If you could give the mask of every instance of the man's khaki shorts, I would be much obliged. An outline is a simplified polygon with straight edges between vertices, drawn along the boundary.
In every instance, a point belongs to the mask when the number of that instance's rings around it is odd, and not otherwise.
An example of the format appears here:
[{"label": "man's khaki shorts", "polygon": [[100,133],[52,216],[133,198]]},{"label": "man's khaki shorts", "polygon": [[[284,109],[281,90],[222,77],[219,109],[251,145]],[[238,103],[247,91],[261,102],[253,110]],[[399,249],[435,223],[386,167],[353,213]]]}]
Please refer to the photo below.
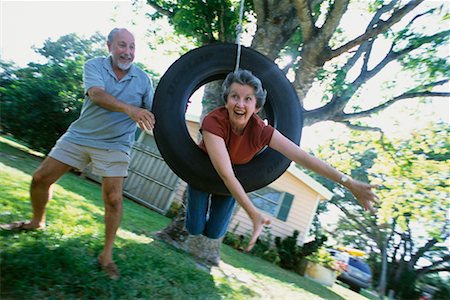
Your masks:
[{"label": "man's khaki shorts", "polygon": [[52,149],[48,155],[49,156],[57,160],[73,167],[81,171],[85,169],[88,164],[92,163],[92,173],[99,176],[106,177],[126,177],[128,174],[128,168],[130,161],[130,157],[127,153],[117,150],[100,149],[76,144],[62,140],[58,140],[56,144]]}]

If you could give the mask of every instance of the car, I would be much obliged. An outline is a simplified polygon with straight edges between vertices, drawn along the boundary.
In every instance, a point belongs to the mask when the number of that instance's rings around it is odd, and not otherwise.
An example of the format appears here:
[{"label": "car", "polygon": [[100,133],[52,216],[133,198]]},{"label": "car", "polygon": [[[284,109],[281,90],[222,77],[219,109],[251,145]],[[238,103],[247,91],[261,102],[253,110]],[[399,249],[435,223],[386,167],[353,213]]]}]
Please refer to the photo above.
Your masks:
[{"label": "car", "polygon": [[337,279],[345,284],[349,285],[350,289],[358,293],[359,293],[362,288],[366,289],[371,286],[372,276],[371,268],[361,259],[348,253],[347,251],[341,251],[333,249],[328,249],[328,251],[336,260],[338,265],[341,272]]}]

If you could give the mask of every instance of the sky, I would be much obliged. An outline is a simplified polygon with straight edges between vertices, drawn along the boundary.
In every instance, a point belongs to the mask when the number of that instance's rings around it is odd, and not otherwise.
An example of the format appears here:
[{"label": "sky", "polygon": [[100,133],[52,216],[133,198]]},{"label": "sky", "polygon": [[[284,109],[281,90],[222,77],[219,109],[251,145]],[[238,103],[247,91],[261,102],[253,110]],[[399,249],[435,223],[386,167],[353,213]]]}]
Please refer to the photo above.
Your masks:
[{"label": "sky", "polygon": [[[112,1],[86,1],[82,0],[72,1],[16,1],[0,0],[0,17],[1,21],[0,34],[0,58],[7,61],[12,59],[17,65],[25,67],[28,62],[33,61],[39,62],[40,56],[33,51],[32,46],[40,47],[47,38],[54,40],[61,36],[72,33],[87,37],[98,31],[106,36],[113,27],[127,27],[135,34],[137,47],[136,60],[150,66],[160,74],[164,73],[176,57],[164,57],[147,49],[145,32],[151,26],[159,26],[151,23],[144,15],[152,9],[142,0],[138,0],[138,9],[134,10],[130,0]],[[424,107],[416,103],[412,105],[400,104],[391,109],[386,110],[378,122],[384,125],[387,131],[394,130],[405,132],[405,128],[412,128],[426,122],[428,118],[449,121],[449,101],[440,99]],[[302,146],[308,148],[314,148],[328,138],[339,135],[344,128],[332,123],[323,123],[303,129]],[[196,114],[201,111],[201,107],[194,104],[189,113]],[[422,118],[418,119],[410,113],[414,110],[421,112]],[[395,122],[403,125],[399,128],[394,126]],[[352,22],[356,21],[353,17]]]},{"label": "sky", "polygon": [[32,46],[42,46],[44,41],[49,38],[55,40],[60,36],[72,33],[87,37],[98,31],[106,36],[113,27],[128,27],[135,33],[138,50],[137,60],[145,62],[145,56],[148,52],[144,41],[145,25],[142,16],[150,7],[144,6],[137,17],[129,0],[114,1],[16,1],[0,0],[1,22],[0,54],[3,60],[12,60],[21,66],[25,66],[29,61],[40,59],[38,55],[32,50]]}]

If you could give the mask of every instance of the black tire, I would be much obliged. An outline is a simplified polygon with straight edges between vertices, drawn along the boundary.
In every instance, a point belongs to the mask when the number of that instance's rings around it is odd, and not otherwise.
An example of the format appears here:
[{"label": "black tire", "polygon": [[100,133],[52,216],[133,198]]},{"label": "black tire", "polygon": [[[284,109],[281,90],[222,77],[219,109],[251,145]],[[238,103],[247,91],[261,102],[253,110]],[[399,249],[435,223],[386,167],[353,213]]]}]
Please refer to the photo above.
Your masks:
[{"label": "black tire", "polygon": [[[158,148],[169,167],[182,179],[198,189],[227,196],[229,192],[213,167],[208,157],[191,138],[186,127],[185,113],[188,101],[192,94],[199,88],[209,82],[225,78],[228,73],[234,71],[235,65],[237,45],[233,44],[214,44],[194,49],[187,53],[174,62],[160,80],[155,92],[153,110],[156,120],[154,134]],[[296,144],[300,143],[303,120],[301,107],[294,88],[276,64],[258,52],[250,48],[242,47],[241,54],[240,68],[251,70],[263,83],[264,88],[268,91],[267,99],[264,109],[270,124]],[[247,192],[253,191],[269,184],[283,174],[290,164],[289,160],[279,153],[267,147],[247,164],[234,166],[237,177]]]}]

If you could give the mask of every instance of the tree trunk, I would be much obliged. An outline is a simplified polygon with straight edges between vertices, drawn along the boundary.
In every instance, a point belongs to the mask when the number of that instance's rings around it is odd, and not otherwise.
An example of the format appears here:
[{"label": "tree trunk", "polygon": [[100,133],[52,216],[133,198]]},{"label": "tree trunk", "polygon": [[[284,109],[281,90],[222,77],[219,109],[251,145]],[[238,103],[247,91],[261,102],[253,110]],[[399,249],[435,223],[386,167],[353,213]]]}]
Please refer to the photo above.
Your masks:
[{"label": "tree trunk", "polygon": [[384,296],[386,292],[387,276],[387,266],[388,268],[387,261],[387,239],[383,244],[382,248],[380,249],[381,251],[381,256],[382,260],[381,265],[381,271],[379,287],[379,295],[380,299],[384,299]]},{"label": "tree trunk", "polygon": [[219,81],[214,81],[209,83],[205,85],[204,92],[202,100],[202,114],[201,119],[214,109],[220,106],[223,106],[225,103],[221,96],[222,88],[222,80],[217,80]]},{"label": "tree trunk", "polygon": [[161,239],[179,249],[181,249],[189,253],[200,260],[204,263],[211,264],[217,266],[220,261],[220,247],[222,242],[222,238],[218,239],[210,239],[201,235],[197,236],[193,236],[188,233],[185,227],[186,190],[183,195],[183,204],[180,208],[177,215],[171,223],[164,229],[156,233],[156,236]]}]

